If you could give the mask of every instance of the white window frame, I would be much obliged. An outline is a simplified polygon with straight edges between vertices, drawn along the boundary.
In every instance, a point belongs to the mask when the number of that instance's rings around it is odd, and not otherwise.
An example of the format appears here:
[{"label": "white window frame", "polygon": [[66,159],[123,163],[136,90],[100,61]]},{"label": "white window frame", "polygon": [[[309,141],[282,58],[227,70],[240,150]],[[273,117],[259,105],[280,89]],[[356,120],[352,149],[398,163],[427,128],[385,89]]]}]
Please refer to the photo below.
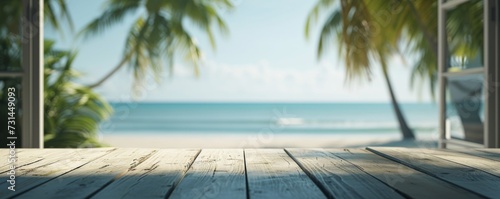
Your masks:
[{"label": "white window frame", "polygon": [[22,118],[21,125],[20,139],[22,148],[43,148],[43,124],[44,120],[43,103],[43,90],[44,86],[43,73],[43,15],[43,0],[23,0],[21,27],[22,56],[21,60],[22,72],[5,72],[0,71],[0,77],[21,78],[21,86],[22,92],[20,96],[22,100],[20,117]]},{"label": "white window frame", "polygon": [[43,148],[43,114],[43,90],[44,86],[43,73],[43,0],[23,0],[22,15],[20,23],[20,33],[22,49],[21,66],[23,71],[19,72],[5,72],[0,71],[0,77],[21,78],[21,92],[18,97],[22,102],[20,109],[21,124],[20,139],[22,148]]},{"label": "white window frame", "polygon": [[[460,145],[467,147],[477,147],[496,148],[500,147],[500,130],[499,128],[500,118],[499,114],[500,110],[500,63],[498,54],[500,53],[500,31],[499,2],[494,0],[483,0],[484,10],[484,67],[481,68],[469,69],[463,71],[450,73],[447,72],[448,61],[447,57],[446,18],[446,11],[471,0],[439,0],[438,13],[438,26],[439,54],[438,59],[439,99],[439,148],[446,148],[448,144]],[[484,75],[484,124],[484,137],[483,144],[479,144],[450,138],[446,135],[446,98],[447,78],[450,76],[474,74],[482,74]]]},{"label": "white window frame", "polygon": [[44,18],[43,13],[43,0],[23,0],[23,18],[25,18],[22,23],[22,34],[23,38],[28,38],[23,44],[22,50],[23,54],[22,59],[23,72],[24,72],[22,80],[23,99],[22,143],[22,148],[43,148],[44,134],[43,124],[44,120],[43,103],[44,78],[43,71],[44,68],[43,63],[43,47],[44,49],[43,22]]}]

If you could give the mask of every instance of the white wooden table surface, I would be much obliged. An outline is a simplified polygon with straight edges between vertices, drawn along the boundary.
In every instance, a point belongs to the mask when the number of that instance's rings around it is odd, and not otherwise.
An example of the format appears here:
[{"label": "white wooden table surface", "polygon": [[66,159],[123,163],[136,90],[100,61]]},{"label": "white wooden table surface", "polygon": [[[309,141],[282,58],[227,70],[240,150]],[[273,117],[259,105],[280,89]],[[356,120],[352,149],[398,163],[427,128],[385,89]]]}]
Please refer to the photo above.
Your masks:
[{"label": "white wooden table surface", "polygon": [[[18,149],[15,173],[15,191],[9,190],[10,163],[2,161],[0,165],[0,198],[187,198],[226,198],[230,199],[249,198],[415,198],[500,198],[500,149],[472,149],[456,151],[448,150],[373,147],[364,149],[190,149],[146,149],[124,148],[74,149]],[[0,149],[1,157],[8,157],[9,149]]]}]

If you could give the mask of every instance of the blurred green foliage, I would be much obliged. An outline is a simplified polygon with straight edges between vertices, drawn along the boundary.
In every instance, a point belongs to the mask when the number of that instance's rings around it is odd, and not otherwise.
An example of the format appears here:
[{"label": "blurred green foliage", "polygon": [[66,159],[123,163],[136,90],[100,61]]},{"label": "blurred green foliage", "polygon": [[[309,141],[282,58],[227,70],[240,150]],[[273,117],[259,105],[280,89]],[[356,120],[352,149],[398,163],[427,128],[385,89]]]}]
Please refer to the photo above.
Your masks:
[{"label": "blurred green foliage", "polygon": [[45,147],[93,147],[102,146],[96,138],[100,122],[108,118],[113,110],[107,102],[91,89],[85,86],[77,84],[74,80],[78,77],[78,72],[72,69],[72,64],[77,53],[69,51],[60,51],[53,49],[54,42],[46,40],[44,51],[45,55],[44,86],[44,116]]},{"label": "blurred green foliage", "polygon": [[[72,64],[76,54],[75,52],[54,49],[54,42],[46,40],[44,48],[44,109],[44,132],[45,147],[96,147],[103,146],[97,139],[99,123],[108,118],[112,111],[111,106],[96,93],[87,87],[74,83],[78,73],[72,69]],[[21,49],[22,39],[21,30],[26,23],[22,16],[22,1],[16,0],[2,0],[0,4],[0,52],[0,71],[21,71]],[[7,120],[7,88],[16,87],[16,131],[19,144],[20,140],[22,109],[21,78],[1,78],[0,83],[0,121],[5,128],[0,128],[1,147],[5,147],[8,140],[4,139],[9,135],[6,128]],[[45,22],[59,30],[65,21],[72,28],[71,18],[64,0],[44,0],[44,7]]]}]

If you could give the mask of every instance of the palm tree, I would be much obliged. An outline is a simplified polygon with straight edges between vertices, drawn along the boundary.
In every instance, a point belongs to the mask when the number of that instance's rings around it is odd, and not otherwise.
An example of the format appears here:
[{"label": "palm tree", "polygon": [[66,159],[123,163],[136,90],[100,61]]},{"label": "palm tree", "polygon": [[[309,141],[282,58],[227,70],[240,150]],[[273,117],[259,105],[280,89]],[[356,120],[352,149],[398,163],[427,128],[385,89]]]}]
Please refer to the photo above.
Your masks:
[{"label": "palm tree", "polygon": [[74,83],[74,79],[78,76],[78,73],[72,69],[72,64],[76,54],[69,51],[60,51],[53,49],[54,41],[45,40],[44,57],[45,64],[44,77],[44,104],[44,110],[45,118],[44,122],[45,142],[45,147],[93,147],[104,146],[97,140],[96,135],[100,122],[108,118],[112,111],[110,105],[97,94],[87,87]]},{"label": "palm tree", "polygon": [[[319,59],[325,52],[325,48],[333,44],[334,39],[339,40],[339,51],[344,58],[345,62],[347,80],[351,80],[356,77],[370,78],[374,62],[378,62],[381,66],[382,71],[388,88],[392,105],[404,139],[415,139],[413,131],[409,128],[395,96],[388,73],[388,59],[391,55],[399,53],[399,42],[403,35],[403,29],[407,28],[405,23],[397,22],[386,25],[380,24],[375,17],[376,11],[383,10],[389,10],[390,6],[396,6],[393,8],[398,8],[403,5],[395,5],[387,1],[342,0],[338,1],[332,0],[320,0],[309,14],[305,30],[306,37],[309,37],[309,32],[312,25],[317,21],[319,14],[333,8],[321,30],[317,51]],[[402,2],[394,0],[393,2]]]},{"label": "palm tree", "polygon": [[[411,79],[412,85],[417,79],[424,80],[429,80],[431,93],[434,97],[437,78],[437,59],[438,55],[437,48],[437,1],[428,1],[404,0],[405,10],[398,16],[400,23],[406,25],[406,28],[398,31],[400,35],[403,30],[405,34],[404,37],[409,44],[407,49],[411,54],[418,57],[414,64]],[[456,64],[464,64],[467,59],[474,58],[472,59],[482,58],[483,44],[483,1],[469,1],[447,12],[447,19],[445,24],[447,39],[448,59],[460,59],[459,63],[454,63],[450,60],[450,70],[456,70]],[[481,114],[479,106],[475,108],[471,108],[470,104],[479,104],[478,97],[483,90],[482,83],[474,82],[455,81],[451,76],[448,80],[448,86],[449,96],[447,97],[453,105],[462,124],[465,136],[463,140],[480,143],[483,143],[483,125],[477,125],[482,123]],[[464,93],[468,93],[468,98],[461,97]]]},{"label": "palm tree", "polygon": [[218,28],[222,33],[226,34],[228,29],[220,14],[220,10],[228,10],[233,8],[231,0],[213,0],[209,1],[195,0],[109,0],[106,5],[106,9],[104,13],[87,25],[81,33],[86,37],[104,32],[111,27],[121,22],[127,16],[139,10],[144,12],[137,18],[131,27],[125,42],[125,48],[122,59],[118,63],[111,71],[98,81],[90,85],[91,88],[99,86],[127,64],[132,68],[136,83],[134,87],[138,88],[148,72],[153,73],[157,81],[162,68],[162,62],[166,62],[172,75],[174,58],[182,56],[194,66],[195,73],[198,74],[198,67],[202,57],[201,51],[194,38],[184,26],[188,22],[196,25],[204,31],[208,37],[211,43],[213,48],[215,48],[214,28]]},{"label": "palm tree", "polygon": [[[309,31],[312,25],[317,21],[319,14],[339,4],[330,15],[322,29],[318,46],[318,57],[322,56],[325,46],[333,44],[330,41],[336,37],[340,40],[340,51],[346,60],[347,74],[348,78],[363,76],[369,77],[373,59],[381,64],[384,76],[391,96],[391,100],[403,134],[405,139],[414,137],[407,125],[397,104],[387,72],[387,62],[386,58],[402,52],[402,48],[408,53],[418,58],[414,64],[411,79],[412,88],[417,79],[429,80],[431,93],[434,97],[437,80],[437,1],[417,0],[398,0],[378,1],[356,0],[320,0],[310,13],[306,25],[306,36],[309,37]],[[467,6],[463,6],[448,14],[447,26],[448,36],[459,43],[450,43],[449,50],[453,56],[459,56],[474,57],[482,50],[481,45],[483,43],[481,23],[476,23],[482,19],[482,6],[481,1],[469,2]]]}]

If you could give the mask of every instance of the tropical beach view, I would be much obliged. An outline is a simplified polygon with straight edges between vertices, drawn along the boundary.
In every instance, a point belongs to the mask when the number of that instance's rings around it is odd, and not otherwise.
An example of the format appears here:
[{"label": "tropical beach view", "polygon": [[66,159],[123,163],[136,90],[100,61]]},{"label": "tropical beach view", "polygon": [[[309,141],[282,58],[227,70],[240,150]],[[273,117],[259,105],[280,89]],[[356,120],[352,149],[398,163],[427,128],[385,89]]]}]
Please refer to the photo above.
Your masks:
[{"label": "tropical beach view", "polygon": [[[115,73],[109,73],[121,61],[135,40],[130,40],[130,35],[139,34],[138,29],[143,22],[152,27],[144,37],[157,37],[155,42],[168,42],[168,37],[160,25],[155,25],[153,12],[148,6],[149,1],[129,5],[104,1],[83,2],[79,1],[66,1],[67,14],[72,16],[73,29],[62,24],[58,29],[48,24],[45,28],[45,37],[54,41],[53,49],[71,49],[78,53],[72,64],[73,69],[82,74],[75,81],[83,85],[90,85],[112,107],[108,120],[103,119],[96,130],[96,139],[99,143],[122,147],[275,147],[298,146],[318,147],[335,146],[360,146],[364,144],[386,144],[397,143],[415,146],[414,141],[400,142],[404,138],[393,108],[380,63],[373,59],[365,69],[349,69],[336,46],[343,42],[332,40],[322,52],[318,52],[318,43],[324,36],[321,25],[326,23],[328,12],[321,13],[314,10],[319,4],[314,1],[281,2],[277,1],[214,1],[195,9],[207,9],[211,6],[218,12],[205,21],[197,16],[187,16],[183,26],[193,43],[179,43],[173,45],[173,55],[154,55],[144,46],[144,52],[134,52],[130,60]],[[437,106],[431,92],[428,81],[418,76],[412,67],[417,56],[411,53],[387,54],[389,75],[406,127],[418,140],[426,143],[421,147],[435,147],[438,138],[437,125]],[[199,50],[199,54],[183,53],[182,48]],[[338,5],[331,5],[329,13]],[[286,4],[288,9],[278,9]]]},{"label": "tropical beach view", "polygon": [[[395,144],[402,139],[398,124],[388,103],[217,103],[137,103],[133,105],[126,103],[112,103],[115,114],[107,121],[101,125],[101,135],[104,142],[123,147],[137,146],[149,146],[160,147],[166,145],[170,147],[196,147],[200,146],[211,147],[223,146],[230,147],[278,147],[282,146],[325,147],[332,145],[339,146],[360,146],[364,144]],[[432,142],[437,141],[437,108],[435,104],[425,103],[408,103],[402,105],[414,132],[420,143],[399,142],[399,144],[423,145],[420,147],[433,147]]]},{"label": "tropical beach view", "polygon": [[[97,147],[102,146],[171,148],[176,147],[333,147],[375,145],[387,145],[421,147],[436,147],[439,137],[439,113],[437,75],[437,2],[392,1],[386,5],[383,1],[266,1],[262,0],[166,1],[147,0],[141,1],[100,0],[90,1],[67,0],[61,1],[45,0],[43,33],[44,47],[44,142],[46,147]],[[473,101],[446,100],[446,127],[448,135],[459,139],[474,139],[476,143],[481,137],[472,138],[464,133],[468,123],[475,124],[483,120],[484,108],[474,88],[464,91],[461,86],[450,82],[451,96],[457,98],[454,93],[469,92]],[[481,45],[473,43],[462,44],[450,42],[455,56],[451,61],[453,71],[479,66],[482,61],[476,56]],[[472,22],[456,23],[460,16],[453,11],[447,26],[451,33],[457,37],[482,41],[481,31]],[[462,109],[474,102],[474,117],[464,117]],[[467,17],[481,22],[482,12],[470,12]],[[13,46],[17,45],[14,33],[4,41]],[[14,80],[3,80],[1,86],[21,85]],[[12,2],[4,5],[6,12],[21,5]],[[483,78],[468,80],[468,85],[479,85]],[[3,26],[6,32],[15,32],[15,27]],[[14,71],[19,62],[13,61],[9,70]],[[15,23],[17,18],[10,18],[5,23]],[[466,5],[481,6],[475,0]]]},{"label": "tropical beach view", "polygon": [[500,198],[500,0],[79,0],[0,0],[0,157],[0,198],[99,198],[206,199],[219,198],[242,199],[295,199],[372,198],[461,199]]}]

